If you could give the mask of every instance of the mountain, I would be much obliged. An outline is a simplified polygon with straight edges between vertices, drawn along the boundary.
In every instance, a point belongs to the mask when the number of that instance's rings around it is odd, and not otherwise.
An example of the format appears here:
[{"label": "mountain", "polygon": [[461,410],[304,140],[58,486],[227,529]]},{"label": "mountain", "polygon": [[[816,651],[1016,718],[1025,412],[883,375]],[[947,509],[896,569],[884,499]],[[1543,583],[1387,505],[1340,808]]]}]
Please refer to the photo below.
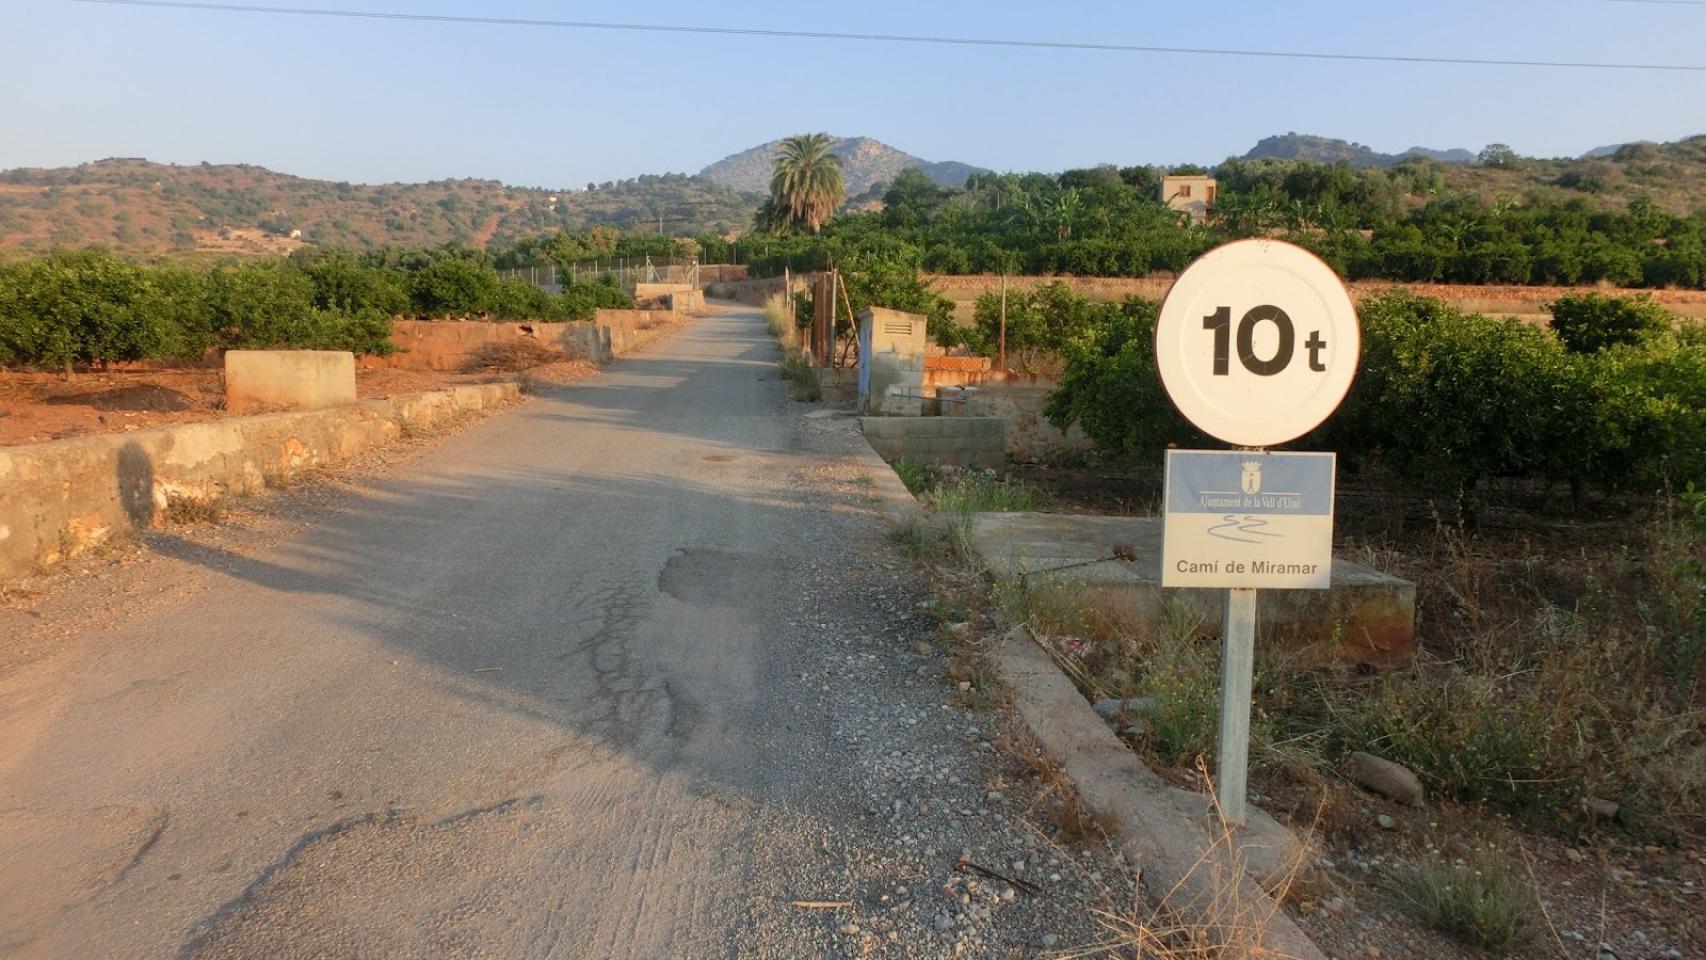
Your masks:
[{"label": "mountain", "polygon": [[1247,160],[1266,158],[1285,159],[1302,159],[1325,163],[1347,162],[1353,167],[1391,167],[1412,156],[1419,156],[1450,164],[1465,164],[1473,162],[1476,154],[1462,148],[1439,150],[1415,146],[1401,154],[1385,154],[1361,144],[1338,139],[1294,133],[1263,138],[1242,157]]},{"label": "mountain", "polygon": [[222,255],[285,252],[309,242],[362,248],[454,242],[503,245],[558,229],[577,230],[599,225],[637,229],[661,227],[670,233],[728,232],[747,228],[760,199],[702,178],[679,174],[651,175],[574,190],[513,187],[491,180],[449,180],[415,184],[366,185],[301,178],[251,165],[170,165],[133,158],[114,158],[67,168],[22,168],[0,172],[0,252],[98,244],[145,257],[170,252]]},{"label": "mountain", "polygon": [[[848,197],[857,196],[879,183],[890,181],[903,170],[915,166],[940,185],[955,188],[963,186],[969,176],[985,169],[956,161],[929,162],[868,137],[834,137],[829,151],[841,158],[844,183]],[[769,191],[773,160],[782,140],[774,141],[730,155],[705,167],[698,175],[736,190],[761,193]]]}]

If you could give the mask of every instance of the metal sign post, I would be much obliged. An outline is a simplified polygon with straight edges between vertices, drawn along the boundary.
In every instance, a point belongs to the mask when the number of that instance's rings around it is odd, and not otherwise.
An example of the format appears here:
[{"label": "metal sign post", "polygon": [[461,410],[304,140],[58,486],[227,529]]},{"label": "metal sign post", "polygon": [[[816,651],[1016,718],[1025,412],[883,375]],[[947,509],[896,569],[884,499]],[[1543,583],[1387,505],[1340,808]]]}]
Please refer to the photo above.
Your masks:
[{"label": "metal sign post", "polygon": [[1217,766],[1219,806],[1227,822],[1245,821],[1257,588],[1324,589],[1330,585],[1335,458],[1332,453],[1276,453],[1262,449],[1294,439],[1318,427],[1338,407],[1353,380],[1360,352],[1360,332],[1351,298],[1334,272],[1306,250],[1278,241],[1246,239],[1219,247],[1195,261],[1179,276],[1162,304],[1155,331],[1157,370],[1170,398],[1186,418],[1205,433],[1244,449],[1216,451],[1171,450],[1167,452],[1161,586],[1225,588]]},{"label": "metal sign post", "polygon": [[1223,816],[1230,822],[1241,823],[1246,821],[1247,772],[1253,678],[1253,660],[1257,601],[1255,588],[1234,588],[1227,591],[1223,619],[1223,635],[1217,752],[1218,800]]}]

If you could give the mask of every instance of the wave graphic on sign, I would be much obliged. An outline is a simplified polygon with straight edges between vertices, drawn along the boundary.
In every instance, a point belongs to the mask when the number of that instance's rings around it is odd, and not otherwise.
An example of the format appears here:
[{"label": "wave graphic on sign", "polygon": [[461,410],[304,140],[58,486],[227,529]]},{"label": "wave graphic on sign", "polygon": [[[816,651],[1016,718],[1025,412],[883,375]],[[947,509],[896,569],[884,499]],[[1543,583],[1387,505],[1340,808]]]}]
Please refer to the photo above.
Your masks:
[{"label": "wave graphic on sign", "polygon": [[1224,522],[1210,528],[1207,532],[1214,537],[1240,543],[1260,543],[1265,542],[1262,538],[1278,539],[1283,538],[1282,534],[1268,532],[1258,529],[1268,525],[1268,522],[1258,517],[1246,515],[1241,517],[1236,515],[1228,515],[1223,518]]}]

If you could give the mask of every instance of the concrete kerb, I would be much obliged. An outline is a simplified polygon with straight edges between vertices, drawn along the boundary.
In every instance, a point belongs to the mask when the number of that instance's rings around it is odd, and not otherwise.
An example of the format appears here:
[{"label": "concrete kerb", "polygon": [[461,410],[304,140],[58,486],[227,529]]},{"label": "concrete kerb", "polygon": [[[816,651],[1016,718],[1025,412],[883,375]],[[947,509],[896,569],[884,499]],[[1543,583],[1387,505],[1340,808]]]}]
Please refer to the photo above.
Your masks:
[{"label": "concrete kerb", "polygon": [[[1131,863],[1138,867],[1148,899],[1165,898],[1167,909],[1233,915],[1259,926],[1258,941],[1272,956],[1305,960],[1326,960],[1325,956],[1258,883],[1289,857],[1286,829],[1260,814],[1228,844],[1210,839],[1221,827],[1204,808],[1207,799],[1163,783],[1107,726],[1056,663],[1023,627],[1014,627],[992,647],[991,661],[1031,734],[1061,766]],[[891,522],[899,526],[923,508],[867,440],[860,458],[873,465],[876,492],[883,498]],[[1239,868],[1257,877],[1250,882],[1228,881]],[[1237,898],[1235,905],[1225,902],[1229,893]]]}]

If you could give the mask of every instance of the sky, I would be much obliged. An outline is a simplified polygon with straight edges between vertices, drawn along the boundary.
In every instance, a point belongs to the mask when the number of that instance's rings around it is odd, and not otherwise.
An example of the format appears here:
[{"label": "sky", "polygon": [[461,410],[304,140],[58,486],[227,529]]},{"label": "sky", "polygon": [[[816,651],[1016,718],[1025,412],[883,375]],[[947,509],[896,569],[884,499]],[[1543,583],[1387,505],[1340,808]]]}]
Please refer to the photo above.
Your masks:
[{"label": "sky", "polygon": [[[112,156],[139,156],[167,163],[244,162],[302,176],[367,183],[473,177],[558,189],[652,173],[695,172],[723,156],[781,136],[816,130],[878,139],[929,160],[959,160],[995,169],[1055,171],[1104,163],[1213,163],[1244,152],[1263,136],[1293,131],[1354,140],[1387,152],[1507,143],[1524,155],[1561,156],[1637,139],[1668,140],[1706,131],[1706,73],[1351,62],[657,33],[433,22],[386,21],[99,5],[62,0],[0,0],[0,167],[69,165]],[[1434,0],[1428,3],[1226,0],[1211,9],[1188,3],[959,0],[864,0],[834,4],[652,0],[643,5],[537,0],[269,0],[271,6],[472,16],[1392,55],[1705,65],[1706,0]]]}]

